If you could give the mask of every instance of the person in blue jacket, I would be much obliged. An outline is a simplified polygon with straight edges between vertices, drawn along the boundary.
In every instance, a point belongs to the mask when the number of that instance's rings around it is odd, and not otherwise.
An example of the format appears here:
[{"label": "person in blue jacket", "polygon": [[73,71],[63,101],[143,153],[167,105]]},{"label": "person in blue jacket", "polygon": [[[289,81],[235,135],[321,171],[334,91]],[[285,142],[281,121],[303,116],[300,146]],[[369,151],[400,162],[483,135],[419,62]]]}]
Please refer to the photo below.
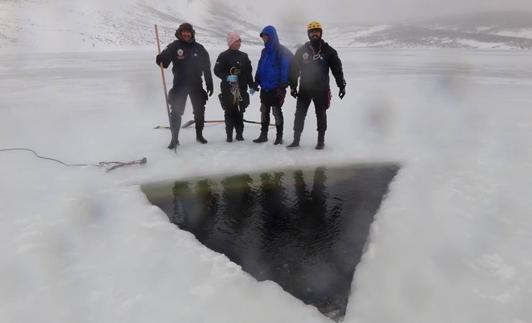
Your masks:
[{"label": "person in blue jacket", "polygon": [[259,35],[264,42],[264,47],[261,53],[255,77],[255,82],[260,86],[261,114],[261,131],[260,136],[253,141],[256,143],[260,143],[268,141],[268,131],[270,120],[270,110],[272,110],[275,119],[276,131],[277,131],[274,145],[282,144],[284,117],[281,109],[286,95],[286,90],[289,80],[290,66],[293,55],[286,47],[280,44],[279,38],[276,29],[272,26],[266,26]]}]

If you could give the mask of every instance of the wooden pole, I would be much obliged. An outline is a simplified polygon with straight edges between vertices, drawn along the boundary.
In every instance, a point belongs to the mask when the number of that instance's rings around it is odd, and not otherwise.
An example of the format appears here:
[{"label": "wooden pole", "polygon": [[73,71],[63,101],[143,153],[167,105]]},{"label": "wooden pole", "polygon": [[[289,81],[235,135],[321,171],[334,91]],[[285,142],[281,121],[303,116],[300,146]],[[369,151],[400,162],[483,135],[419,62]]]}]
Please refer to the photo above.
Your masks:
[{"label": "wooden pole", "polygon": [[[174,137],[174,130],[171,125],[172,125],[171,116],[171,111],[168,99],[168,94],[165,77],[163,64],[161,61],[160,65],[161,75],[163,86],[167,111],[172,138],[173,141]],[[157,24],[154,25],[155,28],[155,32],[157,44],[158,54],[161,54],[161,50],[159,37],[158,28]],[[174,148],[176,152],[177,144]]]}]

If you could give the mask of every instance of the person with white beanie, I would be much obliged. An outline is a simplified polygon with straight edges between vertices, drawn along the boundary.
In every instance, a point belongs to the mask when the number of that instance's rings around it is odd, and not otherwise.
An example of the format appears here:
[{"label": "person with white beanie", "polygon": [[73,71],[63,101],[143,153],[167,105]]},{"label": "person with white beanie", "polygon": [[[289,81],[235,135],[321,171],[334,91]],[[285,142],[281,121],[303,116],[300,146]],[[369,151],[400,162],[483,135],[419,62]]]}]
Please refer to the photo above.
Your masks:
[{"label": "person with white beanie", "polygon": [[250,101],[247,89],[251,89],[251,93],[258,90],[253,81],[252,72],[252,66],[250,61],[248,55],[240,50],[241,44],[241,39],[239,34],[235,32],[229,32],[227,35],[227,41],[228,49],[220,54],[217,59],[214,68],[214,74],[221,79],[221,91],[219,98],[221,105],[224,110],[224,115],[226,128],[227,142],[233,142],[233,128],[236,132],[235,140],[240,141],[244,140],[243,136],[244,124],[243,117],[245,110],[249,105]]}]

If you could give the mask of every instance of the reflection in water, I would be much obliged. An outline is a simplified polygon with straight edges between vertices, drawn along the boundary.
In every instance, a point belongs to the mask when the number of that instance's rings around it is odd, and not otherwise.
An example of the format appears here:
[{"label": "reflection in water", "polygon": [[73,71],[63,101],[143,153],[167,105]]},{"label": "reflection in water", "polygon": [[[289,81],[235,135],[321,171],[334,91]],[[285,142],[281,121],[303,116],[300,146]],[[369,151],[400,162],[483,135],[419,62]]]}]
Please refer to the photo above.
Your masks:
[{"label": "reflection in water", "polygon": [[215,178],[174,182],[170,199],[159,192],[163,189],[144,185],[143,189],[152,203],[166,211],[171,221],[184,230],[190,231],[206,246],[226,256],[260,281],[267,280],[275,281],[285,290],[306,303],[314,305],[324,314],[337,320],[344,316],[355,266],[359,262],[368,234],[370,225],[390,182],[398,171],[398,166],[386,164],[369,166],[326,168],[318,168],[312,171],[293,170],[240,175],[223,178]]}]

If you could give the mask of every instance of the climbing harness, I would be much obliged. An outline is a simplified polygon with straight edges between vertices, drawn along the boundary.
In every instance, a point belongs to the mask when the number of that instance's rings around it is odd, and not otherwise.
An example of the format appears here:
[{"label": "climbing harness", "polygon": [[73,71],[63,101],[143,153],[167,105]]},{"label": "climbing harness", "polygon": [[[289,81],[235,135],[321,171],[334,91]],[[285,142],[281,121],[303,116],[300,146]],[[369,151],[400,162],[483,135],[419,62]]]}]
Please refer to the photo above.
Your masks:
[{"label": "climbing harness", "polygon": [[240,69],[236,67],[231,67],[230,72],[231,75],[236,75],[237,77],[237,81],[233,82],[229,82],[230,88],[230,92],[233,96],[233,105],[236,105],[243,100],[240,91],[238,80],[238,76],[240,73]]}]

